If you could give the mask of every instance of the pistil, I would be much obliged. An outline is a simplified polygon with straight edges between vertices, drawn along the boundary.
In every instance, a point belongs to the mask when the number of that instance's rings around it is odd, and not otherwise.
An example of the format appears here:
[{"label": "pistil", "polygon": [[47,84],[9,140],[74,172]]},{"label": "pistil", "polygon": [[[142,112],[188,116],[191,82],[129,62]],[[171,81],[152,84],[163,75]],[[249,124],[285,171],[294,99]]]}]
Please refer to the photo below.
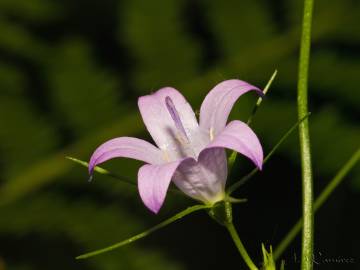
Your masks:
[{"label": "pistil", "polygon": [[180,141],[181,143],[185,142],[189,143],[189,139],[186,133],[186,131],[180,118],[180,116],[172,100],[168,95],[165,99],[165,103],[169,113],[175,124],[177,130],[178,130],[180,137]]}]

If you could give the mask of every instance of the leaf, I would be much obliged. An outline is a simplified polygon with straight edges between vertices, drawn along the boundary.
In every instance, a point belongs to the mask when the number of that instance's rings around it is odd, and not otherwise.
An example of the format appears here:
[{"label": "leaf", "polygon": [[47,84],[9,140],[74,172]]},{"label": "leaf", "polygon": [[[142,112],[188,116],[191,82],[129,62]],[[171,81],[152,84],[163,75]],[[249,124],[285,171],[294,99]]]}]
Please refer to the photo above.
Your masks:
[{"label": "leaf", "polygon": [[121,114],[120,105],[117,100],[121,100],[117,93],[120,89],[119,80],[113,76],[110,72],[98,67],[93,60],[93,53],[89,45],[82,41],[78,40],[72,40],[60,45],[54,52],[49,62],[47,70],[48,82],[51,93],[52,102],[51,103],[57,114],[67,122],[70,128],[77,136],[86,134],[96,127],[103,126],[117,118]]},{"label": "leaf", "polygon": [[31,104],[27,100],[20,96],[15,95],[13,96],[5,96],[0,99],[0,122],[3,127],[7,128],[0,128],[0,150],[3,157],[2,161],[4,165],[3,177],[12,177],[17,174],[25,168],[43,157],[43,155],[48,153],[56,148],[58,141],[58,137],[52,125],[43,117],[36,112]]},{"label": "leaf", "polygon": [[[133,215],[131,211],[127,213],[124,209],[114,205],[109,205],[105,207],[99,206],[90,201],[85,200],[69,202],[55,194],[51,193],[46,193],[23,202],[15,203],[12,208],[2,208],[2,218],[0,222],[0,233],[10,235],[24,235],[37,233],[47,236],[60,235],[64,238],[70,239],[75,245],[92,249],[96,247],[133,233],[143,227],[140,220]],[[125,267],[132,270],[144,269],[145,265],[148,270],[182,269],[180,263],[169,259],[152,248],[146,248],[133,245],[131,247],[124,249],[115,256],[101,256],[92,261],[92,266],[96,269],[114,269],[114,267]],[[56,250],[51,249],[46,251],[49,256],[53,254]],[[23,259],[19,256],[19,262]],[[75,257],[76,253],[71,255]],[[42,250],[38,252],[46,252]]]},{"label": "leaf", "polygon": [[232,58],[237,52],[265,41],[273,35],[275,29],[275,25],[269,11],[264,3],[260,1],[244,0],[246,1],[229,0],[231,1],[204,1],[203,5],[209,19],[209,24],[219,40],[218,42],[225,53],[226,58]]},{"label": "leaf", "polygon": [[61,14],[62,7],[53,1],[39,0],[33,0],[29,1],[25,0],[0,0],[0,7],[1,13],[5,13],[9,15],[21,18],[25,18],[27,20],[39,22],[48,20],[53,19]]},{"label": "leaf", "polygon": [[45,57],[49,51],[48,47],[41,41],[30,33],[24,27],[17,23],[13,23],[0,17],[0,47],[4,48],[7,53],[12,54],[18,55],[25,58],[33,61],[36,63],[42,61]]},{"label": "leaf", "polygon": [[183,13],[185,1],[169,0],[163,0],[145,1],[133,0],[131,1],[125,1],[124,5],[120,11],[123,18],[120,22],[120,28],[118,37],[120,41],[124,40],[134,58],[134,71],[137,77],[133,82],[138,93],[149,93],[161,87],[172,85],[176,86],[182,82],[194,77],[197,73],[200,65],[199,61],[200,57],[200,53],[198,45],[185,30],[185,21],[183,18]]}]

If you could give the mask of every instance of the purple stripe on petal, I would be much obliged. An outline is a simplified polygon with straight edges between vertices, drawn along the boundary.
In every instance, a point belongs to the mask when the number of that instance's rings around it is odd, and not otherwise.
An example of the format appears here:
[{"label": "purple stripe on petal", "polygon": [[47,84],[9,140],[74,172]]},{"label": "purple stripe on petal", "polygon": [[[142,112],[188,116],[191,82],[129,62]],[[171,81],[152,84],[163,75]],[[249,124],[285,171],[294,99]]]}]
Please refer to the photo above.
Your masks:
[{"label": "purple stripe on petal", "polygon": [[146,207],[156,214],[158,213],[165,199],[168,188],[174,173],[183,160],[176,161],[160,165],[152,165],[146,164],[141,167],[138,172],[138,188],[140,196]]},{"label": "purple stripe on petal", "polygon": [[113,158],[121,157],[130,158],[146,162],[152,164],[160,164],[164,162],[162,156],[161,150],[160,150],[150,143],[140,139],[129,137],[120,137],[108,141],[99,146],[92,155],[89,162],[89,173],[92,174],[94,167],[101,163]]},{"label": "purple stripe on petal", "polygon": [[181,132],[184,137],[188,140],[188,138],[184,127],[181,121],[181,119],[177,110],[172,100],[169,96],[166,96],[165,100],[166,106],[170,115],[174,122],[177,129]]},{"label": "purple stripe on petal", "polygon": [[194,113],[190,105],[182,95],[182,94],[175,89],[170,87],[166,87],[159,90],[153,94],[140,97],[138,100],[139,109],[145,125],[158,147],[164,150],[170,150],[178,148],[178,141],[175,135],[178,133],[178,129],[175,125],[175,122],[169,112],[165,101],[166,97],[169,97],[177,111],[178,117],[181,121],[183,127],[189,139],[191,140],[194,133],[198,132],[198,123]]},{"label": "purple stripe on petal", "polygon": [[205,98],[201,106],[200,113],[200,127],[209,132],[211,137],[215,136],[219,133],[225,128],[227,121],[229,115],[234,104],[239,97],[247,92],[252,90],[256,91],[259,95],[263,95],[262,91],[258,88],[243,81],[235,79],[224,81],[215,86],[208,94]]},{"label": "purple stripe on petal", "polygon": [[225,128],[205,149],[217,147],[227,148],[238,152],[242,154],[252,160],[257,167],[261,170],[263,162],[263,152],[262,147],[256,135],[250,127],[246,124],[240,121],[236,120],[229,123]]}]

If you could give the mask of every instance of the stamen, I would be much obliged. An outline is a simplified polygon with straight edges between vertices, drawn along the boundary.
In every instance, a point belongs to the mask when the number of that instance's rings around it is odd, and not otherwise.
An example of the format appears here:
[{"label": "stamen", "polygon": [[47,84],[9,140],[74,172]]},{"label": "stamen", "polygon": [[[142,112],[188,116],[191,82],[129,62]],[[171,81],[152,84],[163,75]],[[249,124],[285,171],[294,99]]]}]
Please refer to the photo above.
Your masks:
[{"label": "stamen", "polygon": [[163,150],[163,157],[165,161],[169,162],[170,160],[168,152],[165,150]]},{"label": "stamen", "polygon": [[189,140],[184,127],[182,123],[178,112],[172,100],[169,96],[166,96],[165,101],[165,103],[170,115],[173,120],[178,131],[185,137],[186,141],[190,141]]},{"label": "stamen", "polygon": [[210,137],[210,141],[212,141],[214,138],[214,129],[215,128],[211,127],[209,133]]}]

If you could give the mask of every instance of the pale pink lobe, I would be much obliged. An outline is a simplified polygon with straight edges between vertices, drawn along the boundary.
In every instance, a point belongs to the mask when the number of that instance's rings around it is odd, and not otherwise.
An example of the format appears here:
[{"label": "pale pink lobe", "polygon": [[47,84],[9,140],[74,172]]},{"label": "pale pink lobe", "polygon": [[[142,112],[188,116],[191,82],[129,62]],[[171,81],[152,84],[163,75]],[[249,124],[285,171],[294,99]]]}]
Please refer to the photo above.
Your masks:
[{"label": "pale pink lobe", "polygon": [[140,112],[146,127],[159,149],[150,143],[136,138],[122,137],[111,140],[98,147],[92,156],[89,163],[89,169],[90,175],[95,166],[114,157],[125,157],[140,160],[147,163],[140,168],[138,174],[138,187],[141,199],[152,212],[157,213],[164,202],[170,182],[173,180],[177,187],[190,197],[205,203],[212,204],[225,198],[225,187],[227,176],[227,161],[225,148],[234,150],[244,155],[254,162],[257,167],[261,169],[263,158],[262,148],[256,135],[246,124],[239,121],[232,121],[226,126],[227,119],[234,104],[241,95],[252,90],[262,94],[261,90],[245,82],[238,80],[227,80],[214,87],[206,97],[201,107],[200,114],[200,126],[190,105],[178,91],[170,87],[163,88],[150,95],[140,97],[138,101]]},{"label": "pale pink lobe", "polygon": [[140,196],[143,202],[152,212],[157,213],[160,209],[164,202],[169,185],[172,179],[174,173],[183,160],[178,160],[170,163],[159,165],[154,165],[146,164],[141,167],[138,172],[138,188]]},{"label": "pale pink lobe", "polygon": [[200,127],[205,130],[213,137],[214,137],[225,128],[228,118],[234,104],[240,96],[252,90],[256,91],[259,95],[263,95],[262,91],[258,88],[243,81],[235,79],[224,81],[218,84],[208,93],[203,102],[200,109]]},{"label": "pale pink lobe", "polygon": [[262,147],[259,140],[256,135],[250,127],[246,124],[240,121],[236,120],[229,123],[221,133],[217,135],[213,141],[207,146],[205,150],[211,148],[218,148],[218,147],[230,149],[235,151],[247,157],[261,170],[263,162],[263,152]]},{"label": "pale pink lobe", "polygon": [[143,140],[137,138],[127,137],[119,137],[108,141],[99,146],[92,155],[89,162],[89,173],[92,174],[94,167],[108,160],[115,158],[121,157],[134,159],[146,162],[152,164],[159,164],[163,163],[162,153],[159,149],[150,143]]},{"label": "pale pink lobe", "polygon": [[173,180],[176,186],[186,194],[195,199],[207,203],[212,204],[223,199],[225,195],[225,185],[227,177],[227,159],[225,151],[223,148],[213,148],[211,149],[206,149],[201,152],[197,160],[191,159],[186,160],[181,163],[174,175]]},{"label": "pale pink lobe", "polygon": [[181,150],[184,133],[180,132],[167,108],[166,101],[167,96],[171,99],[173,105],[177,112],[183,128],[190,142],[195,135],[199,132],[198,123],[194,113],[190,105],[182,95],[176,90],[170,87],[166,87],[161,89],[154,93],[155,94],[140,97],[138,101],[138,105],[145,125],[150,134],[157,145],[160,149],[165,150],[169,157],[169,160],[176,160],[185,156],[181,154],[182,148]]},{"label": "pale pink lobe", "polygon": [[190,105],[183,96],[176,89],[169,87],[165,87],[155,92],[154,94],[140,97],[138,101],[139,109],[145,125],[150,134],[159,148],[168,148],[174,141],[174,135],[176,135],[178,131],[172,118],[166,106],[166,98],[169,97],[178,114],[186,134],[190,133],[191,130],[198,129],[198,123],[196,119],[195,114]]}]

